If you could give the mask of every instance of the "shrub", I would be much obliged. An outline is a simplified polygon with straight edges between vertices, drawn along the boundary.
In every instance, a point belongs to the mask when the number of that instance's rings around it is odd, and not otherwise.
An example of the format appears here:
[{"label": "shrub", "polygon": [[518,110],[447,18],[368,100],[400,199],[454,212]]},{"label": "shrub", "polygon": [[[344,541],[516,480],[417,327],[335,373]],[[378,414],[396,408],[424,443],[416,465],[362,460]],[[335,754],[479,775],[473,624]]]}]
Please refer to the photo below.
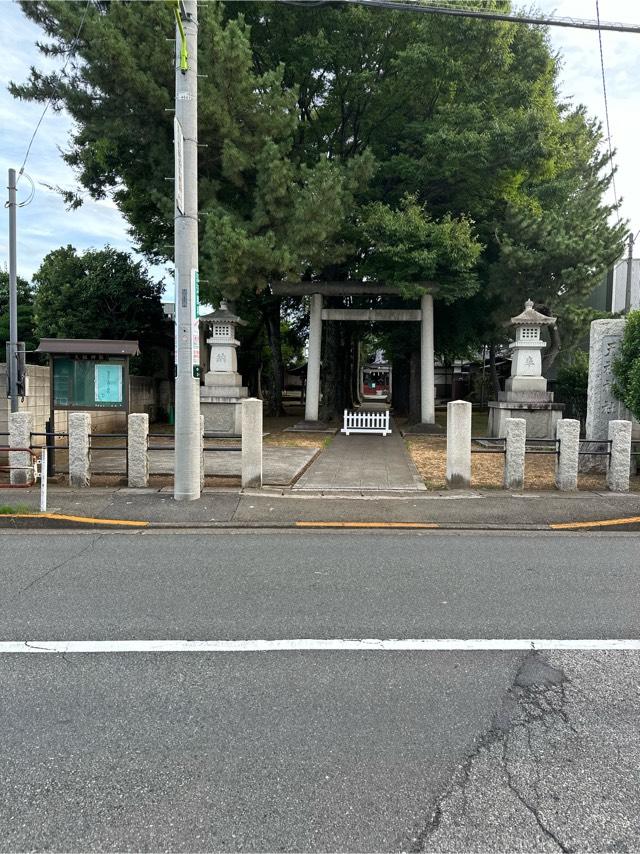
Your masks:
[{"label": "shrub", "polygon": [[629,312],[619,353],[613,364],[613,373],[615,378],[614,393],[633,415],[635,419],[640,420],[640,310]]}]

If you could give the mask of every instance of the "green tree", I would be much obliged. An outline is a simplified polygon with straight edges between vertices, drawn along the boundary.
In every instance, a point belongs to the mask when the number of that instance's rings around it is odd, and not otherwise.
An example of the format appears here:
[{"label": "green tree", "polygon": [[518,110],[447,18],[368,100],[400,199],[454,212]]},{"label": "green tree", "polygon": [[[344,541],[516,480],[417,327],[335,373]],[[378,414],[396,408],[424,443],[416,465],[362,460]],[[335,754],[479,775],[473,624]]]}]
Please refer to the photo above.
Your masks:
[{"label": "green tree", "polygon": [[[33,291],[29,283],[19,276],[17,282],[17,294],[18,314],[17,318],[18,334],[18,340],[24,342],[26,351],[34,351],[39,343],[34,328],[33,305]],[[0,348],[0,358],[4,360],[4,345],[9,339],[9,276],[7,271],[0,271]]]},{"label": "green tree", "polygon": [[613,364],[613,371],[615,379],[614,393],[625,405],[633,415],[636,420],[640,420],[640,310],[635,310],[628,314],[623,337],[619,353]]},{"label": "green tree", "polygon": [[[202,272],[209,283],[205,298],[245,292],[275,331],[282,306],[266,294],[269,283],[282,279],[348,279],[389,274],[402,293],[419,293],[423,275],[437,278],[440,317],[455,309],[445,302],[465,298],[463,335],[454,322],[441,324],[439,352],[465,352],[484,343],[499,344],[505,337],[503,323],[528,296],[559,316],[559,335],[591,283],[619,253],[623,228],[608,227],[609,208],[601,202],[610,178],[607,158],[600,154],[601,133],[580,110],[563,107],[556,94],[558,65],[543,31],[511,23],[421,15],[342,4],[297,7],[279,3],[233,3],[200,5],[199,67],[203,74],[200,89],[200,178]],[[76,124],[65,159],[76,169],[80,184],[95,198],[112,192],[143,252],[165,259],[172,228],[172,186],[163,179],[172,173],[172,55],[164,39],[174,26],[166,4],[103,0],[89,8],[75,57],[62,78],[33,71],[26,84],[11,86],[15,95],[67,107]],[[86,4],[36,0],[21,6],[51,39],[44,52],[63,53],[72,42]],[[340,385],[330,371],[344,362],[354,329],[326,324],[325,399]],[[510,8],[504,0],[490,0],[488,7]]]},{"label": "green tree", "polygon": [[34,277],[35,290],[34,309],[36,330],[39,337],[72,338],[139,339],[143,359],[133,363],[133,368],[142,373],[152,368],[151,347],[164,343],[167,327],[161,302],[162,284],[154,282],[140,262],[136,262],[125,252],[118,251],[109,246],[101,250],[89,250],[80,255],[71,244],[48,253]]}]

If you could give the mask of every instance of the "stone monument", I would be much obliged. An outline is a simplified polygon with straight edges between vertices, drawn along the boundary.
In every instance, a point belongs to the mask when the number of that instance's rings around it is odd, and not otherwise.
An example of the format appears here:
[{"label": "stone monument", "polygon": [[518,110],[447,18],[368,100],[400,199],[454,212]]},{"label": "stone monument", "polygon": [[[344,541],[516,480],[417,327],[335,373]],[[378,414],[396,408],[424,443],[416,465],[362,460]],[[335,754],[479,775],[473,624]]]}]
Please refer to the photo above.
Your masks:
[{"label": "stone monument", "polygon": [[593,444],[585,446],[585,450],[602,452],[598,454],[582,454],[578,463],[581,472],[605,471],[607,458],[601,454],[608,448],[604,443],[608,440],[609,422],[615,420],[628,420],[633,422],[632,435],[633,440],[640,439],[640,425],[633,421],[632,415],[620,401],[613,394],[614,377],[612,367],[621,345],[626,321],[625,318],[595,320],[591,323],[590,334],[586,437]]},{"label": "stone monument", "polygon": [[515,340],[511,345],[511,376],[506,380],[505,391],[498,394],[498,401],[489,401],[489,436],[506,437],[506,419],[519,418],[526,420],[526,438],[552,439],[556,434],[556,424],[562,417],[563,405],[554,403],[554,394],[547,390],[547,380],[542,375],[542,363],[541,354],[546,345],[540,336],[541,327],[555,325],[556,318],[546,316],[534,310],[532,300],[526,300],[524,312],[510,319],[516,329]]},{"label": "stone monument", "polygon": [[200,318],[201,323],[210,330],[210,337],[206,339],[210,348],[209,369],[204,376],[204,384],[200,389],[200,399],[201,413],[204,417],[204,427],[206,432],[216,433],[221,436],[240,436],[242,432],[242,415],[241,402],[248,397],[248,388],[242,385],[242,378],[237,369],[237,359],[236,348],[240,345],[234,334],[238,325],[246,325],[244,321],[230,310],[225,301],[221,301],[219,308],[211,313]]}]

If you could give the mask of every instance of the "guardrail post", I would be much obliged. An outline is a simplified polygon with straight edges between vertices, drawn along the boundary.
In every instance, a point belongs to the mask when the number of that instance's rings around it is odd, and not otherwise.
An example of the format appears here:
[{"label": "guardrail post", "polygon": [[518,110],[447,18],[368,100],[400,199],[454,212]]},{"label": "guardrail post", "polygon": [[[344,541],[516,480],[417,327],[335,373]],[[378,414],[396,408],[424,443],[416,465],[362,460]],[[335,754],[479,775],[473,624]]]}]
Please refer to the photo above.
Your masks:
[{"label": "guardrail post", "polygon": [[[31,413],[26,412],[9,413],[9,447],[29,448],[31,444],[31,433],[33,429],[33,418]],[[20,467],[10,471],[10,484],[15,485],[24,485],[30,482],[28,467],[32,465],[32,456],[26,451],[9,453],[9,467]]]},{"label": "guardrail post", "polygon": [[446,478],[448,486],[454,488],[468,488],[471,483],[471,426],[472,406],[469,402],[458,400],[447,403],[447,463]]},{"label": "guardrail post", "polygon": [[204,489],[205,479],[205,461],[204,442],[205,422],[204,415],[200,415],[200,489]]},{"label": "guardrail post", "polygon": [[608,438],[611,443],[607,466],[606,477],[608,489],[615,492],[629,492],[629,487],[631,460],[631,438],[632,422],[625,420],[611,420],[608,425]]},{"label": "guardrail post", "polygon": [[506,432],[505,439],[504,489],[521,490],[524,486],[526,439],[526,420],[521,418],[506,418],[505,423]]},{"label": "guardrail post", "polygon": [[90,486],[90,446],[91,418],[89,413],[83,412],[69,412],[68,418],[69,472],[69,486],[82,487]]},{"label": "guardrail post", "polygon": [[263,405],[261,400],[252,398],[242,400],[242,450],[241,454],[242,488],[262,488],[262,444],[263,422]]},{"label": "guardrail post", "polygon": [[580,421],[572,419],[561,419],[556,425],[556,438],[559,442],[559,452],[556,457],[555,485],[558,490],[565,491],[572,491],[577,489],[578,481],[578,472],[580,441]]},{"label": "guardrail post", "polygon": [[149,480],[149,454],[148,450],[149,422],[149,414],[137,413],[128,414],[127,460],[128,464],[128,486],[134,488],[144,488],[148,486]]}]

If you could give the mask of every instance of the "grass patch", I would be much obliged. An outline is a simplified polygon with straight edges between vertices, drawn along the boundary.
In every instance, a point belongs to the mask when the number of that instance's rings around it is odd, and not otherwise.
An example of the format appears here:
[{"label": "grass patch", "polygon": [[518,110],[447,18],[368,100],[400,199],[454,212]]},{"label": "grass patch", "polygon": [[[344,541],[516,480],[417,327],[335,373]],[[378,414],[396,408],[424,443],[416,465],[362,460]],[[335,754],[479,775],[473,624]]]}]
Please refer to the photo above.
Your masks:
[{"label": "grass patch", "polygon": [[19,504],[17,505],[0,505],[0,515],[14,515],[29,514],[35,512],[32,508],[27,505],[23,504]]}]

